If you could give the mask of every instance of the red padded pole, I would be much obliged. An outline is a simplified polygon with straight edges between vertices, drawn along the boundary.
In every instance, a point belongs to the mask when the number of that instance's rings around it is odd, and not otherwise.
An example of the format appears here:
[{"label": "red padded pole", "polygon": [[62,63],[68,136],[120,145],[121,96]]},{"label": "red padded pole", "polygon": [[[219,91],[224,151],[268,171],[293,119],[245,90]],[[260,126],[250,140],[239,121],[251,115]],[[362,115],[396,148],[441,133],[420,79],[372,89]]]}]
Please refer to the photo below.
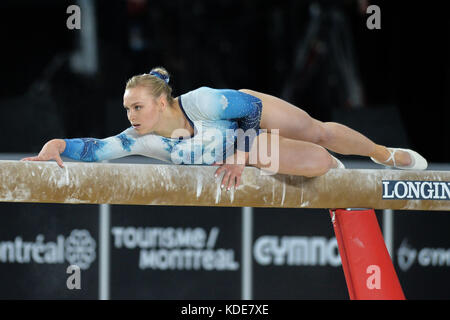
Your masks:
[{"label": "red padded pole", "polygon": [[360,209],[356,210],[336,209],[332,209],[330,213],[338,245],[350,299],[353,300],[404,300],[405,297],[389,254],[386,247],[375,213],[374,209]]}]

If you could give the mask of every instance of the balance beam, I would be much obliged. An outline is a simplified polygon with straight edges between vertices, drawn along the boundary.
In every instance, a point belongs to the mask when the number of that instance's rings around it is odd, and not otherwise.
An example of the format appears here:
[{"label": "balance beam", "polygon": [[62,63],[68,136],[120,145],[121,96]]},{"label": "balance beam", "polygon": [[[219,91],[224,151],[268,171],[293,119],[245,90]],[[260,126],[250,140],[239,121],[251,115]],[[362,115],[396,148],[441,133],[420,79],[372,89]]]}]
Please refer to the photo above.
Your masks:
[{"label": "balance beam", "polygon": [[55,162],[0,161],[0,202],[29,202],[52,203],[89,204],[167,205],[174,206],[266,207],[289,208],[360,208],[410,210],[434,210],[445,211],[450,210],[450,171],[418,171],[355,169],[333,169],[323,176],[311,178],[278,174],[274,175],[263,175],[259,169],[252,167],[246,167],[241,178],[241,185],[235,190],[220,189],[221,177],[214,178],[214,173],[217,167],[207,166],[184,165],[91,163],[65,162],[65,168],[59,168]]}]

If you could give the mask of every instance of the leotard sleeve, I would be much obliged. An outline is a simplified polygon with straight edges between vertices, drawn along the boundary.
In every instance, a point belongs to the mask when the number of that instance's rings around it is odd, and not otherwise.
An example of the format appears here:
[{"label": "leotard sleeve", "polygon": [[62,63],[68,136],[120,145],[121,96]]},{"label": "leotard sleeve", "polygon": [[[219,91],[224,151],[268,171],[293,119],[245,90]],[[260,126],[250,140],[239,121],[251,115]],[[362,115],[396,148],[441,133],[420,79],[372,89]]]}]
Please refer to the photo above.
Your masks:
[{"label": "leotard sleeve", "polygon": [[89,138],[84,138],[64,139],[66,146],[64,151],[61,155],[71,159],[88,162],[94,162],[119,158],[130,155],[141,154],[145,154],[145,144],[133,133],[134,129],[130,128],[117,135],[103,139]]}]

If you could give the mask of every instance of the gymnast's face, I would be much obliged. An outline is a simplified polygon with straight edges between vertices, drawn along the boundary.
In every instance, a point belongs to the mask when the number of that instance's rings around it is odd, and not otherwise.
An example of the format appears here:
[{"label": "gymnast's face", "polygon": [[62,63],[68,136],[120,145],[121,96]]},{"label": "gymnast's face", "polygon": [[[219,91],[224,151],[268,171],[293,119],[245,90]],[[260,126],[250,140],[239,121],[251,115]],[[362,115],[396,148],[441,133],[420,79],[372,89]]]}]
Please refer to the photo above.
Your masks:
[{"label": "gymnast's face", "polygon": [[136,87],[134,88],[126,89],[123,98],[123,103],[129,121],[138,134],[142,135],[156,131],[159,126],[163,107],[156,98],[151,95],[145,87]]}]

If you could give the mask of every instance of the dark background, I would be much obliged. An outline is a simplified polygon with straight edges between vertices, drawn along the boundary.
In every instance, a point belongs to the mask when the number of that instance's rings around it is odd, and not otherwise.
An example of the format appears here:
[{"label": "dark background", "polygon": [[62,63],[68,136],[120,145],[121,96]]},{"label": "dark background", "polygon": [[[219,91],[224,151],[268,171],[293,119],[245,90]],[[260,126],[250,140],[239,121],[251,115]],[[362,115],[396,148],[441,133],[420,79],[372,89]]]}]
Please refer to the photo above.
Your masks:
[{"label": "dark background", "polygon": [[[323,121],[338,121],[359,130],[377,142],[391,146],[413,148],[434,163],[450,163],[448,119],[449,115],[449,17],[443,2],[369,1],[381,7],[381,30],[369,30],[366,26],[367,14],[360,11],[357,1],[328,1],[204,0],[141,1],[135,0],[95,1],[98,56],[98,70],[92,74],[79,73],[69,62],[79,48],[80,30],[66,29],[67,7],[77,1],[19,1],[5,0],[0,2],[1,73],[0,106],[0,153],[37,153],[47,140],[57,137],[105,137],[119,133],[129,125],[122,107],[122,95],[127,78],[161,65],[169,69],[175,96],[204,85],[219,88],[249,88],[282,97]],[[136,252],[111,249],[111,299],[197,298],[202,299],[227,298],[240,299],[240,271],[210,274],[206,272],[169,273],[144,271],[136,272]],[[407,299],[448,299],[449,259],[435,265],[421,265],[417,257],[406,271],[400,267],[398,250],[406,238],[412,251],[419,253],[425,248],[449,251],[447,213],[399,212],[395,214],[395,232],[393,260]],[[3,204],[0,209],[4,221],[0,225],[0,242],[13,241],[17,235],[28,241],[35,241],[37,234],[44,234],[46,241],[53,241],[58,234],[68,235],[75,228],[89,230],[94,238],[98,238],[98,206]],[[342,267],[261,266],[254,263],[254,298],[262,299],[348,299]],[[112,209],[111,226],[151,227],[156,226],[220,226],[220,246],[236,249],[236,259],[240,262],[240,209],[188,208],[119,206]],[[69,292],[66,287],[66,265],[0,264],[1,277],[0,298],[94,299],[98,296],[97,259],[90,270],[83,274],[83,292]],[[328,211],[279,209],[275,210],[257,209],[255,213],[254,239],[265,235],[334,237]],[[362,93],[360,101],[351,99],[342,65],[353,65]],[[317,33],[307,42],[313,19],[312,13],[320,11]],[[299,50],[308,44],[303,64],[295,65]],[[217,282],[222,290],[213,292],[208,285]],[[336,49],[348,52],[336,59]],[[152,288],[161,290],[157,296]]]},{"label": "dark background", "polygon": [[[320,7],[322,20],[319,31],[313,40],[304,65],[297,69],[294,64],[298,46],[305,45],[304,39],[311,21],[311,1],[222,0],[218,1],[124,1],[95,1],[99,64],[96,74],[87,75],[74,71],[68,60],[78,47],[79,30],[69,30],[66,26],[66,7],[76,1],[2,1],[0,5],[0,34],[2,41],[1,59],[2,81],[0,88],[1,130],[9,136],[0,141],[1,152],[37,152],[47,140],[56,137],[106,137],[120,132],[129,125],[121,106],[125,81],[135,74],[148,72],[152,67],[162,65],[172,74],[171,82],[175,96],[203,85],[220,88],[249,88],[283,97],[323,121],[341,121],[362,131],[377,142],[402,147],[411,147],[422,154],[431,162],[448,162],[450,158],[447,124],[449,113],[449,65],[448,61],[449,19],[440,3],[413,4],[408,1],[369,1],[381,8],[381,30],[369,30],[366,26],[367,14],[360,11],[357,1],[313,1]],[[336,41],[351,43],[353,50],[350,61],[354,63],[364,96],[359,103],[351,103],[343,86],[344,82],[329,41],[334,37]],[[342,33],[331,15],[337,11],[344,17],[347,28]],[[386,130],[378,130],[394,117],[399,120],[390,124]],[[137,35],[142,46],[131,45],[131,39]],[[289,85],[294,89],[289,96],[282,93]],[[367,122],[359,129],[362,118]],[[373,118],[375,112],[377,121],[366,121]]]}]

